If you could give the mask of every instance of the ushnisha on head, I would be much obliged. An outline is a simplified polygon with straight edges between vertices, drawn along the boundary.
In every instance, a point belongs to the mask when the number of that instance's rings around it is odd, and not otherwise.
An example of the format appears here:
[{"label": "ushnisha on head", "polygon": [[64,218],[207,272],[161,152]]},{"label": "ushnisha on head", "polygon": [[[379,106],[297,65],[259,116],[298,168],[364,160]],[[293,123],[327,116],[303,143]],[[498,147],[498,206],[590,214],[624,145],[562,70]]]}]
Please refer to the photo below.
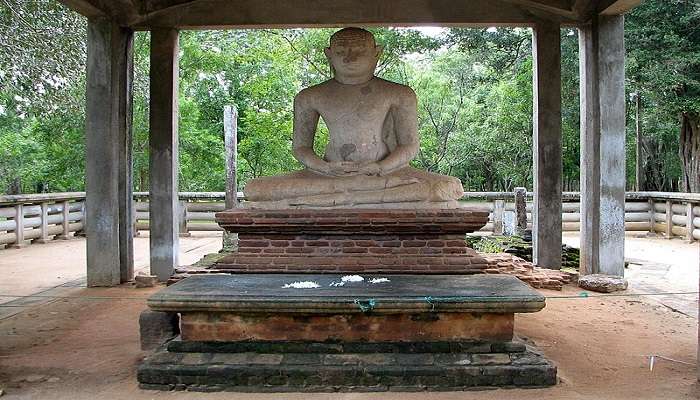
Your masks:
[{"label": "ushnisha on head", "polygon": [[376,44],[373,34],[365,29],[352,27],[342,29],[333,34],[330,39],[330,46],[324,49],[326,55],[335,73],[334,78],[339,82],[345,84],[362,84],[372,79],[377,64],[382,51],[382,47]]}]

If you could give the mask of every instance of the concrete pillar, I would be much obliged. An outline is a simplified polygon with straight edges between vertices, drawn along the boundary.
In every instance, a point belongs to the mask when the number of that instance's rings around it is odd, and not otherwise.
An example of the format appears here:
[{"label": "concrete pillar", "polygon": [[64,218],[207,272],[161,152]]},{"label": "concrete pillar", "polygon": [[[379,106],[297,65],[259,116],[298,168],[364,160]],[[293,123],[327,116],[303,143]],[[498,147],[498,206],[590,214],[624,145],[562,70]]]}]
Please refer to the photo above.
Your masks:
[{"label": "concrete pillar", "polygon": [[127,56],[120,59],[119,70],[120,80],[126,83],[119,87],[119,112],[123,117],[118,120],[119,138],[119,211],[120,269],[120,276],[121,282],[127,282],[134,279],[134,253],[133,240],[134,234],[132,221],[135,211],[133,207],[133,168],[132,145],[133,97],[133,35],[129,34],[123,44]]},{"label": "concrete pillar", "polygon": [[[84,226],[87,237],[87,286],[114,286],[122,281],[122,254],[120,221],[122,217],[120,210],[121,187],[120,180],[125,174],[125,164],[120,161],[120,151],[127,151],[123,147],[131,117],[127,103],[131,102],[130,82],[133,32],[107,20],[91,20],[88,24],[87,98],[86,113],[86,214]],[[126,242],[123,248],[129,248]]]},{"label": "concrete pillar", "polygon": [[580,27],[579,33],[581,84],[581,187],[582,213],[581,236],[581,275],[599,273],[620,276],[624,275],[624,208],[625,186],[625,112],[624,89],[624,21],[622,16],[598,16],[588,25]]},{"label": "concrete pillar", "polygon": [[150,230],[150,262],[151,274],[158,276],[159,281],[166,281],[178,265],[179,240],[178,235],[178,79],[179,75],[178,56],[178,31],[174,29],[154,29],[151,34],[150,108],[150,134],[149,138],[150,154],[150,164],[149,168],[150,178],[149,216]]},{"label": "concrete pillar", "polygon": [[560,25],[554,22],[542,21],[537,23],[533,31],[533,137],[533,161],[534,165],[533,176],[534,185],[533,220],[533,261],[537,266],[554,269],[561,269],[562,229],[562,145],[561,122],[561,68]]}]

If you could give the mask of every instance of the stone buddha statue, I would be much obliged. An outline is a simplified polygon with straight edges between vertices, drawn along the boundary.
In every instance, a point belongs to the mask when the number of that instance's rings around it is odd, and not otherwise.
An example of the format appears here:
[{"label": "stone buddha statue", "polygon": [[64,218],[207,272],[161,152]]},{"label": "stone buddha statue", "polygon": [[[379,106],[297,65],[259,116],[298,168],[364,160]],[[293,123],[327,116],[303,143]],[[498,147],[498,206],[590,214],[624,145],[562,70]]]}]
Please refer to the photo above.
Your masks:
[{"label": "stone buddha statue", "polygon": [[[374,72],[382,50],[370,32],[359,28],[345,28],[332,35],[329,47],[324,50],[334,71],[334,78],[303,90],[294,99],[293,155],[306,169],[282,175],[256,178],[248,182],[244,190],[247,201],[243,207],[274,209],[297,208],[455,208],[463,193],[461,182],[456,178],[423,171],[408,166],[419,150],[416,95],[410,87],[374,77]],[[322,158],[314,152],[313,145],[319,118],[323,119],[329,130],[329,142]]]}]

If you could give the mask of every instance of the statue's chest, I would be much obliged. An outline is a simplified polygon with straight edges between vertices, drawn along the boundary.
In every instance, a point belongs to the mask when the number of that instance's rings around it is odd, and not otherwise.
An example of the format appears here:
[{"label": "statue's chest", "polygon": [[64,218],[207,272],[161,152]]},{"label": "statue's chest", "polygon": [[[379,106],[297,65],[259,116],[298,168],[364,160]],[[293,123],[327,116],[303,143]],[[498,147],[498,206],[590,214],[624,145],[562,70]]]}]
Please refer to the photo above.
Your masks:
[{"label": "statue's chest", "polygon": [[319,105],[319,111],[321,116],[327,124],[333,125],[338,124],[346,124],[373,125],[378,124],[380,127],[390,109],[390,103],[388,99],[380,93],[371,91],[353,90],[352,91],[337,93],[329,97]]}]

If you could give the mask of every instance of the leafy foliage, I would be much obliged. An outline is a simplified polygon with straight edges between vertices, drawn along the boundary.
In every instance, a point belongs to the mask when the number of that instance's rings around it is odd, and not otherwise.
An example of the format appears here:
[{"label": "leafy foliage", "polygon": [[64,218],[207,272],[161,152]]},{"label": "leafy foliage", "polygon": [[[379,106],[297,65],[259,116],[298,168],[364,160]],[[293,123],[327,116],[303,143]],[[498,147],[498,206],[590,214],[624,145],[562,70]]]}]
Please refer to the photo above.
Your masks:
[{"label": "leafy foliage", "polygon": [[[679,157],[679,145],[680,119],[685,118],[693,119],[696,126],[700,121],[700,2],[689,0],[644,1],[626,17],[627,75],[629,92],[641,97],[641,124],[644,153],[642,162],[646,180],[644,188],[648,190],[678,190],[681,173],[683,166]],[[634,137],[634,124],[628,124],[628,137]],[[634,111],[634,104],[627,108]],[[696,162],[700,158],[700,154],[696,154]],[[634,115],[631,111],[630,118]]]},{"label": "leafy foliage", "polygon": [[[532,83],[531,32],[525,28],[445,29],[440,37],[419,30],[402,28],[372,28],[384,51],[378,67],[378,76],[412,86],[417,93],[421,149],[414,166],[459,177],[467,190],[510,190],[516,186],[532,187]],[[322,51],[334,29],[268,29],[264,30],[183,31],[180,37],[180,190],[215,191],[224,190],[223,108],[234,104],[238,111],[238,172],[241,185],[253,178],[301,168],[291,155],[292,101],[297,91],[333,76]],[[0,0],[0,192],[18,189],[27,192],[39,190],[58,191],[84,189],[84,125],[86,20],[52,0]],[[647,0],[627,17],[628,88],[641,95],[648,189],[677,189],[682,167],[678,154],[679,115],[697,115],[700,108],[700,43],[698,2],[685,0]],[[578,45],[576,30],[562,29],[562,113],[564,190],[578,190],[579,173],[579,122]],[[148,190],[149,33],[137,32],[135,40],[134,118],[133,123],[135,190]],[[314,148],[321,154],[327,142],[327,130],[321,121]],[[634,141],[631,128],[628,150],[632,157]]]}]

